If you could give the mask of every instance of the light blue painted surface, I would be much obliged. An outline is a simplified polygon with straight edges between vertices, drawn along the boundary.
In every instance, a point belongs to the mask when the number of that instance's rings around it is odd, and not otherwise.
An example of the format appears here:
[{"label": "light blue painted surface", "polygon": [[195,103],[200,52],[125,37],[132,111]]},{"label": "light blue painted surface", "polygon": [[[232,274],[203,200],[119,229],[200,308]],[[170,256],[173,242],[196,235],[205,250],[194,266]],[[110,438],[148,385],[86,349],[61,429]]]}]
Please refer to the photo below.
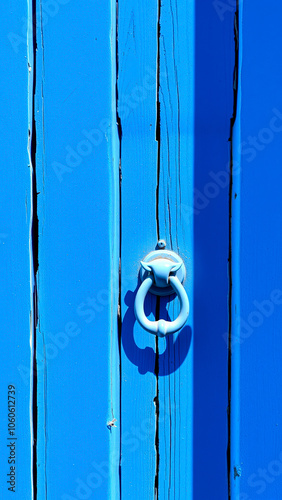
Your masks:
[{"label": "light blue painted surface", "polygon": [[[239,175],[233,187],[233,246],[235,250],[233,269],[234,308],[237,307],[237,324],[235,316],[232,329],[233,361],[232,398],[233,418],[231,434],[233,450],[231,468],[232,499],[251,500],[258,498],[265,500],[278,500],[282,493],[282,470],[281,389],[282,369],[281,358],[282,348],[281,325],[282,321],[281,248],[282,203],[281,192],[282,177],[281,164],[282,132],[282,71],[279,63],[282,45],[281,26],[282,4],[272,0],[266,5],[253,2],[240,2],[239,43],[239,82],[236,125],[234,138],[235,158],[238,162]],[[238,474],[233,475],[235,466]]]},{"label": "light blue painted surface", "polygon": [[[29,111],[28,92],[28,37],[27,28],[23,20],[28,17],[27,2],[19,4],[15,0],[7,3],[2,3],[0,8],[1,30],[2,35],[0,44],[1,60],[1,109],[0,113],[1,133],[1,161],[0,188],[1,210],[0,244],[1,254],[0,262],[1,288],[1,324],[0,357],[1,368],[0,401],[0,431],[1,439],[0,462],[0,497],[4,500],[11,498],[22,500],[30,500],[32,496],[32,453],[31,400],[32,380],[30,376],[32,367],[32,350],[30,344],[32,313],[30,267],[30,239],[31,193],[30,185],[31,171],[29,167],[28,144]],[[11,455],[7,438],[12,436],[8,433],[8,387],[12,383],[16,388],[16,426],[15,430],[16,444],[16,492],[8,491],[7,475],[14,464],[7,461]]]}]

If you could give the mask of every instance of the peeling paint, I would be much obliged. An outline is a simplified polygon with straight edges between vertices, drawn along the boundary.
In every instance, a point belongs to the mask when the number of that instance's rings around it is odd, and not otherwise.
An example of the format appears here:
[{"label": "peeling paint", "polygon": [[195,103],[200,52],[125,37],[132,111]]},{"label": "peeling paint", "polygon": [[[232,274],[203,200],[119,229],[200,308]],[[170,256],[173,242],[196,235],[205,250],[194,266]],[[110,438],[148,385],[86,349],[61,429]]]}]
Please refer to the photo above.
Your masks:
[{"label": "peeling paint", "polygon": [[234,466],[234,479],[236,479],[236,477],[241,477],[241,472],[242,474],[241,467]]}]

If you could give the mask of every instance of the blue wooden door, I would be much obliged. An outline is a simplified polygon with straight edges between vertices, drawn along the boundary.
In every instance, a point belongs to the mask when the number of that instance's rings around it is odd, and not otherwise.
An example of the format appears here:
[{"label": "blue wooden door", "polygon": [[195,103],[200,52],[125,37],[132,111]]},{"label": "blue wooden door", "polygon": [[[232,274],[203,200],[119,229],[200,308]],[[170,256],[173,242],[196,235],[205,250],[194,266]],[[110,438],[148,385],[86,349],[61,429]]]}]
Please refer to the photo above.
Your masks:
[{"label": "blue wooden door", "polygon": [[[1,6],[1,104],[2,142],[1,197],[1,295],[2,311],[0,409],[0,499],[39,500],[129,499],[180,500],[227,500],[280,499],[282,490],[281,421],[280,309],[282,293],[280,283],[280,159],[282,119],[280,53],[280,5],[271,0],[267,8],[252,1],[131,0],[78,2],[73,0],[29,0],[23,4],[13,0]],[[162,338],[146,332],[135,319],[134,308],[141,260],[156,247],[160,239],[183,259],[188,273],[184,285],[190,304],[188,321],[180,331]],[[180,310],[176,295],[160,298],[148,293],[144,308],[149,319],[175,320]]]}]

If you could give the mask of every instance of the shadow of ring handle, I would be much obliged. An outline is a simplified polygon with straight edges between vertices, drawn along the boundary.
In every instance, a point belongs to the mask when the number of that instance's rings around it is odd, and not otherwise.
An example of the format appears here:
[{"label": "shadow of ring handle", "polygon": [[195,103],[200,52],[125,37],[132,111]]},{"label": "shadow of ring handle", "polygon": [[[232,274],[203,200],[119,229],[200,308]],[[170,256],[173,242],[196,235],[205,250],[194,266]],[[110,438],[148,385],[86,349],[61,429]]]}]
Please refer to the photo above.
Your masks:
[{"label": "shadow of ring handle", "polygon": [[153,276],[149,275],[141,284],[136,296],[134,306],[136,318],[141,326],[147,331],[160,337],[164,337],[168,334],[174,333],[182,328],[187,320],[189,313],[189,302],[188,297],[184,288],[176,276],[169,276],[168,280],[170,285],[172,286],[178,297],[180,302],[180,312],[177,318],[172,322],[161,319],[157,321],[152,321],[147,318],[144,311],[144,302],[146,296],[154,282]]}]

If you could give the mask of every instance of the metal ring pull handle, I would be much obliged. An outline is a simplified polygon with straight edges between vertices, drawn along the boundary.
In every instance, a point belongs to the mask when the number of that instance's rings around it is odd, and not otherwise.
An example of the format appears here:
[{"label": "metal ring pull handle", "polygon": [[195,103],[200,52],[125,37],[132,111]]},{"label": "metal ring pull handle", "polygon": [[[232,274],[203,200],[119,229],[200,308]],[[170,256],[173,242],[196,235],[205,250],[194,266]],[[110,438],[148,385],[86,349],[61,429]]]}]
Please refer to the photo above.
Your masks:
[{"label": "metal ring pull handle", "polygon": [[[189,302],[188,297],[182,283],[184,281],[186,273],[184,264],[181,258],[173,252],[169,251],[157,250],[149,254],[141,263],[141,268],[140,275],[142,283],[137,293],[135,301],[135,312],[136,318],[141,326],[147,331],[160,337],[164,337],[168,334],[175,333],[183,327],[189,315]],[[180,302],[180,312],[177,318],[172,321],[168,321],[161,319],[156,321],[152,321],[147,318],[144,311],[144,304],[145,298],[148,292],[158,295],[168,295],[175,292]]]}]

